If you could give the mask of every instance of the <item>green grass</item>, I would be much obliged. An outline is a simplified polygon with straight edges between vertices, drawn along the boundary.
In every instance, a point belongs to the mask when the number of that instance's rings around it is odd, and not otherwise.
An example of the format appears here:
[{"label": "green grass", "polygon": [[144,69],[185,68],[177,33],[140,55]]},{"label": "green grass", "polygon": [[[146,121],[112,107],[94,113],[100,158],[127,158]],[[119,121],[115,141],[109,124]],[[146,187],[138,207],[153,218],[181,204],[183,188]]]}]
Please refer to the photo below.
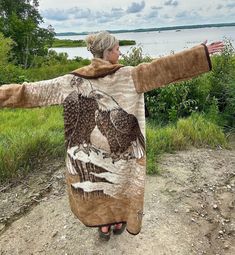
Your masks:
[{"label": "green grass", "polygon": [[162,154],[165,152],[172,152],[186,149],[191,146],[198,147],[208,147],[215,148],[218,146],[226,148],[228,146],[227,141],[225,135],[220,127],[213,123],[207,120],[206,116],[195,114],[186,119],[179,119],[175,125],[169,125],[165,127],[157,127],[157,125],[152,122],[148,122],[147,125],[147,174],[158,174],[159,170],[157,164],[157,162]]},{"label": "green grass", "polygon": [[119,45],[121,46],[125,46],[136,45],[136,41],[132,40],[119,40]]},{"label": "green grass", "polygon": [[61,107],[51,107],[49,108],[7,110],[1,110],[0,113],[0,182],[3,182],[9,179],[25,175],[43,160],[46,158],[56,158],[64,156],[64,136],[62,115],[62,111]]},{"label": "green grass", "polygon": [[[45,159],[60,158],[65,155],[64,144],[64,136],[62,112],[62,107],[55,107],[31,109],[0,110],[0,183],[10,179],[25,175],[41,162]],[[171,152],[188,148],[189,146],[202,147],[210,146],[212,148],[217,146],[226,147],[227,144],[225,136],[220,128],[216,125],[208,121],[201,115],[195,114],[186,119],[179,119],[175,125],[171,125],[164,127],[160,127],[152,122],[147,122],[147,174],[158,174],[157,160],[159,160],[159,156],[165,152]]]},{"label": "green grass", "polygon": [[[78,40],[62,39],[55,39],[52,45],[52,47],[56,48],[59,47],[86,47],[86,42],[83,40]],[[120,46],[134,45],[137,43],[133,40],[120,40],[119,43]]]},{"label": "green grass", "polygon": [[85,59],[78,62],[79,61],[71,61],[65,64],[63,63],[58,64],[50,66],[45,66],[38,68],[31,68],[24,71],[25,77],[30,81],[36,81],[49,79],[67,74],[76,69],[84,66],[89,64],[90,62],[89,60]]},{"label": "green grass", "polygon": [[56,48],[57,47],[86,47],[86,42],[83,40],[77,40],[61,39],[55,39],[52,45],[52,47]]}]

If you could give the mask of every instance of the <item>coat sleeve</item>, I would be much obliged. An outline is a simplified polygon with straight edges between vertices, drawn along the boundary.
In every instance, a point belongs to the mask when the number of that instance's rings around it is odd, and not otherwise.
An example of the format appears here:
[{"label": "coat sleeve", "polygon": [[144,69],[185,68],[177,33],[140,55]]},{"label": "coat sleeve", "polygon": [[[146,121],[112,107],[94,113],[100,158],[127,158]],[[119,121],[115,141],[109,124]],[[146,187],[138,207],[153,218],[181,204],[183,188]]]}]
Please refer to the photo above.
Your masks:
[{"label": "coat sleeve", "polygon": [[62,104],[66,94],[66,86],[67,88],[70,76],[66,75],[54,79],[36,82],[31,83],[15,84],[4,85],[0,86],[0,107],[19,108],[29,108],[45,106]]},{"label": "coat sleeve", "polygon": [[173,82],[176,82],[189,79],[200,74],[210,71],[212,67],[208,51],[206,45],[202,44],[175,54],[153,60],[151,63],[144,63],[139,65],[132,69],[132,76],[137,93],[143,93],[159,87],[161,87]]}]

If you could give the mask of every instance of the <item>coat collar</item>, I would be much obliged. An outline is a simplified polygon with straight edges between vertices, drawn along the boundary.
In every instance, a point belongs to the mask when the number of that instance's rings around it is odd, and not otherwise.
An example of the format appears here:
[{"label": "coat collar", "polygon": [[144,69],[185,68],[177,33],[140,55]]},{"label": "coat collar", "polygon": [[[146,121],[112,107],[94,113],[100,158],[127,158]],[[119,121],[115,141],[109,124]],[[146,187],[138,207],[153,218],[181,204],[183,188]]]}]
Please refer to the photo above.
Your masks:
[{"label": "coat collar", "polygon": [[122,67],[124,66],[120,64],[112,64],[109,62],[99,58],[94,58],[93,60],[92,58],[91,64],[87,66],[74,70],[74,71],[70,73],[73,74],[83,78],[92,79],[103,77],[104,77],[107,75],[115,73],[116,71]]}]

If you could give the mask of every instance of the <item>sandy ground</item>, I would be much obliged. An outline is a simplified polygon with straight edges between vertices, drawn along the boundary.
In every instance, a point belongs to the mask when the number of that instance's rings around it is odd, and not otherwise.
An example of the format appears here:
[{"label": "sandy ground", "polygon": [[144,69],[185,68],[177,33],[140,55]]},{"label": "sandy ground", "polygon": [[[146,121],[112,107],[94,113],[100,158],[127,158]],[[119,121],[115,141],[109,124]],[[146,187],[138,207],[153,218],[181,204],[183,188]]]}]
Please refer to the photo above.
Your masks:
[{"label": "sandy ground", "polygon": [[31,254],[47,254],[51,255],[70,254],[123,254],[188,255],[193,254],[230,255],[235,254],[235,203],[234,199],[235,183],[235,150],[228,150],[193,149],[189,151],[184,151],[173,154],[165,154],[162,158],[160,164],[160,176],[147,176],[146,182],[145,207],[142,231],[136,237],[125,232],[120,236],[112,236],[109,242],[103,242],[98,239],[97,229],[84,227],[73,215],[70,211],[64,181],[64,164],[60,162],[51,162],[25,179],[5,187],[0,187],[0,255]]}]

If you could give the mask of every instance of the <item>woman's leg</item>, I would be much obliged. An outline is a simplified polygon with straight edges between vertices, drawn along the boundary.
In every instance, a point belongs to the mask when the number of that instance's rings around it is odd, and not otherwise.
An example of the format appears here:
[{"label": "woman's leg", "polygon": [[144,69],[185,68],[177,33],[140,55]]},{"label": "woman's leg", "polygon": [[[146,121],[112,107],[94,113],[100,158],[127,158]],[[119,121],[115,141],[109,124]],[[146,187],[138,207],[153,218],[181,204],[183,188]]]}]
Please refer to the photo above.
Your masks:
[{"label": "woman's leg", "polygon": [[113,234],[118,235],[122,234],[124,231],[126,227],[126,223],[118,223],[114,225]]},{"label": "woman's leg", "polygon": [[99,236],[101,240],[109,241],[111,234],[111,225],[105,225],[107,226],[103,226],[98,228]]}]

